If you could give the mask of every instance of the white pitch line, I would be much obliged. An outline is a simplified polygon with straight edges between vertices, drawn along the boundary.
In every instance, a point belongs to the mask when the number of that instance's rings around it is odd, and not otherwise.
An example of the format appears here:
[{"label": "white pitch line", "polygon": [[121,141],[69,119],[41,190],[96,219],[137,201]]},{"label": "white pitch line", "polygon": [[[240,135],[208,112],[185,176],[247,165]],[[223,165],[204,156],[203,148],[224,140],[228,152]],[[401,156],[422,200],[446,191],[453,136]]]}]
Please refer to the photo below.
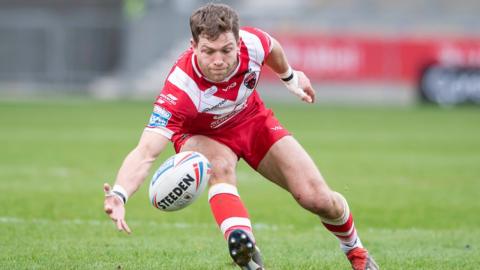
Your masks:
[{"label": "white pitch line", "polygon": [[[100,226],[109,225],[113,223],[109,220],[94,220],[72,219],[55,220],[36,218],[29,219],[7,216],[0,216],[0,224],[23,224],[46,225],[52,224],[73,225],[79,225]],[[127,221],[129,225],[134,226],[145,225],[166,228],[186,229],[193,228],[203,228],[216,227],[216,224],[212,223],[189,223],[181,222],[165,223],[161,223],[153,221],[147,221],[131,220]],[[295,228],[291,225],[275,225],[264,223],[253,223],[254,230],[276,231],[281,229],[284,230],[289,230]]]}]

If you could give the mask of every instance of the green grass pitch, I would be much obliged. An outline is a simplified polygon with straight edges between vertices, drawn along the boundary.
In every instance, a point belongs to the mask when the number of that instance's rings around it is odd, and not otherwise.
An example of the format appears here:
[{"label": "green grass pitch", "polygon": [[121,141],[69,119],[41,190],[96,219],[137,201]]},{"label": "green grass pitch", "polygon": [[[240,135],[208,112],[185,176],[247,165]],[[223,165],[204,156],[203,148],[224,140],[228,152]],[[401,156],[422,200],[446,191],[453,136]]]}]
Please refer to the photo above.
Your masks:
[{"label": "green grass pitch", "polygon": [[[125,155],[134,147],[151,112],[151,102],[105,102],[85,100],[67,101],[17,102],[4,100],[0,105],[0,269],[236,269],[230,261],[224,241],[211,216],[205,194],[193,205],[182,211],[164,214],[149,205],[146,184],[133,196],[127,206],[127,220],[134,233],[127,236],[116,231],[113,224],[102,211],[103,201],[102,185],[104,181],[112,182]],[[294,105],[271,104],[280,120],[296,137],[313,157],[330,186],[345,195],[350,203],[361,238],[383,269],[480,269],[480,109],[473,107],[442,109],[430,106],[401,108],[309,106],[298,103]],[[239,190],[250,212],[258,243],[262,249],[267,269],[350,269],[340,250],[336,239],[321,226],[318,218],[301,209],[288,194],[262,178],[241,162],[238,168]],[[156,165],[173,153],[170,147],[160,158]]]}]

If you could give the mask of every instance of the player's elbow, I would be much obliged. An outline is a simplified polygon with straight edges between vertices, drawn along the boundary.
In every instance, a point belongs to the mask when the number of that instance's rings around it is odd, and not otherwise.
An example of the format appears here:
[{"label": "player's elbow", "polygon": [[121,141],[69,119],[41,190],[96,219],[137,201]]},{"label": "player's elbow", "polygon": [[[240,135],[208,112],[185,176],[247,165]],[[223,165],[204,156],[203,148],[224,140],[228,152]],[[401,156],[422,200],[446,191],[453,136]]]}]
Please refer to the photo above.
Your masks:
[{"label": "player's elbow", "polygon": [[139,142],[134,151],[138,153],[141,159],[146,162],[154,162],[158,157],[163,150],[165,148],[169,141],[167,138],[162,135],[158,134],[154,132],[144,132]]}]

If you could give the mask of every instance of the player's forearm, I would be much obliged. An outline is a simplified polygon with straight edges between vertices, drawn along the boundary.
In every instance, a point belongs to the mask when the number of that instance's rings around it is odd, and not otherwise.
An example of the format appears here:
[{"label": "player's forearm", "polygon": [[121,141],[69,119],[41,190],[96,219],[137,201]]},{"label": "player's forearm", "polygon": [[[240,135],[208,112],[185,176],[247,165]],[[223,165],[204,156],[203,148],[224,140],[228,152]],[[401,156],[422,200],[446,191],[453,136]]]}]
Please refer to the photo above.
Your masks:
[{"label": "player's forearm", "polygon": [[279,43],[279,42],[272,38],[272,50],[268,56],[265,62],[266,65],[272,69],[275,73],[279,74],[283,74],[287,72],[288,72],[289,68],[288,60],[283,49]]},{"label": "player's forearm", "polygon": [[[156,159],[168,144],[169,140],[164,136],[154,132],[144,131],[137,147],[128,154],[118,172],[115,184],[120,189],[120,193],[126,193],[124,201],[126,201],[140,186],[144,181],[148,175],[152,165]],[[115,185],[114,190],[115,192]]]},{"label": "player's forearm", "polygon": [[135,193],[144,181],[148,175],[151,167],[156,157],[149,155],[146,151],[141,149],[140,147],[136,147],[135,149],[128,154],[119,170],[116,180],[115,184],[120,186],[124,188],[127,193],[128,197],[129,197]]}]

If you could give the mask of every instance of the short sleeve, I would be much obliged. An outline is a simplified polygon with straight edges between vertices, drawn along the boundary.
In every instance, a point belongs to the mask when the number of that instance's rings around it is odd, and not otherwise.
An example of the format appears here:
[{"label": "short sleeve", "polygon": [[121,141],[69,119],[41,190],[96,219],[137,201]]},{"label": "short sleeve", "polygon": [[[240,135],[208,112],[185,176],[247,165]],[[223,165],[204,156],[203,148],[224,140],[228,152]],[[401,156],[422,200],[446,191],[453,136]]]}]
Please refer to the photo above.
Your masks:
[{"label": "short sleeve", "polygon": [[181,131],[188,120],[196,117],[197,112],[196,108],[188,96],[174,85],[167,81],[164,87],[156,99],[153,110],[145,130],[155,132],[165,136],[170,140],[174,134]]},{"label": "short sleeve", "polygon": [[264,55],[264,59],[266,59],[271,51],[273,47],[272,38],[268,33],[258,28],[252,27],[242,27],[242,31],[243,30],[252,34],[258,38],[261,44],[263,51]]}]

